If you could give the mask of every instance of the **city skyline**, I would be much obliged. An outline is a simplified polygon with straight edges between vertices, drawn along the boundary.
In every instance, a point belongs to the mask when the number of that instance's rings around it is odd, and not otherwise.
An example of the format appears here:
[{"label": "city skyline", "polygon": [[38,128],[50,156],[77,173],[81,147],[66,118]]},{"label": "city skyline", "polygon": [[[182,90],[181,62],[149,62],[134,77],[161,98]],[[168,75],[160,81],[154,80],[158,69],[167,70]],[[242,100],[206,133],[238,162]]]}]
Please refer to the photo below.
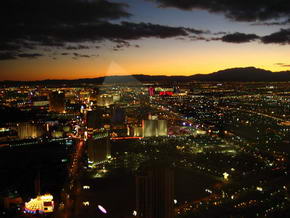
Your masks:
[{"label": "city skyline", "polygon": [[0,216],[4,218],[35,217],[68,218],[172,218],[263,217],[290,217],[290,63],[289,59],[290,35],[290,2],[285,0],[65,0],[1,0],[0,5],[0,126]]},{"label": "city skyline", "polygon": [[[289,217],[290,211],[289,196],[290,182],[289,184],[290,90],[289,82],[240,82],[194,81],[190,79],[186,81],[152,80],[152,82],[127,83],[119,82],[101,84],[84,80],[68,85],[63,81],[51,81],[50,85],[43,83],[4,83],[0,88],[0,155],[2,178],[0,185],[0,214],[7,218],[45,216],[60,218],[107,217],[115,218],[122,217],[182,218],[195,217],[254,217]],[[256,70],[251,68],[249,74]]]},{"label": "city skyline", "polygon": [[200,2],[192,1],[134,0],[68,1],[43,1],[41,5],[34,0],[30,0],[23,4],[18,0],[2,2],[1,22],[3,30],[3,34],[0,39],[0,80],[33,80],[94,78],[109,75],[130,75],[135,74],[158,75],[183,75],[206,74],[229,68],[253,66],[273,71],[284,71],[289,70],[289,62],[287,56],[290,40],[289,19],[290,9],[286,1],[272,2],[256,1],[252,2],[232,1],[219,2],[212,0]]}]

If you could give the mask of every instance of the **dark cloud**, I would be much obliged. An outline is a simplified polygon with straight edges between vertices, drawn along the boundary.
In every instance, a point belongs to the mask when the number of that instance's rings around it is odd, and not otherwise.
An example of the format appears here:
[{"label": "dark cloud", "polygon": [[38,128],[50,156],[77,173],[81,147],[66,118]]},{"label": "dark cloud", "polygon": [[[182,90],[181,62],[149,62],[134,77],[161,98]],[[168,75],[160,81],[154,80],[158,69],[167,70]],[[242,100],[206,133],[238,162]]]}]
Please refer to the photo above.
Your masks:
[{"label": "dark cloud", "polygon": [[[89,25],[113,19],[117,19],[130,16],[126,9],[128,5],[121,3],[114,3],[107,0],[21,0],[2,0],[0,3],[0,26],[1,30],[0,39],[0,49],[3,59],[16,58],[11,52],[17,53],[19,57],[24,56],[20,53],[26,54],[27,49],[33,49],[38,51],[46,49],[42,47],[52,47],[61,48],[65,47],[67,42],[66,39],[82,40],[81,33],[76,29],[83,24]],[[79,35],[75,37],[68,37],[71,32]],[[70,33],[65,33],[68,29]]]},{"label": "dark cloud", "polygon": [[90,56],[89,55],[85,55],[77,53],[73,53],[74,56],[79,57],[84,57],[89,58]]},{"label": "dark cloud", "polygon": [[116,47],[121,47],[119,48],[123,47],[127,47],[131,46],[130,42],[124,40],[118,39],[113,39],[111,40],[117,44]]},{"label": "dark cloud", "polygon": [[[255,34],[235,33],[231,34],[227,34],[221,37],[222,38],[217,38],[214,40],[220,40],[225,42],[238,43],[242,43],[258,40],[262,43],[267,44],[273,43],[274,44],[279,44],[283,45],[290,44],[290,29],[280,29],[280,31],[276,32],[273,33],[262,37]],[[211,38],[212,41],[215,38]]]},{"label": "dark cloud", "polygon": [[209,34],[212,33],[208,30],[202,30],[190,28],[185,28],[185,30],[191,33],[198,34]]},{"label": "dark cloud", "polygon": [[193,41],[194,40],[215,41],[221,41],[229,43],[245,43],[253,41],[258,41],[265,44],[273,43],[274,44],[279,44],[283,45],[290,44],[290,29],[280,29],[280,31],[267,35],[263,36],[259,36],[255,34],[237,33],[239,32],[226,34],[224,36],[220,37],[213,37],[195,36],[191,37]]},{"label": "dark cloud", "polygon": [[257,22],[250,25],[257,26],[281,26],[288,25],[290,23],[290,19],[286,19],[288,20],[280,21],[264,22]]},{"label": "dark cloud", "polygon": [[38,38],[34,36],[35,37],[30,37],[29,40],[32,40],[32,43],[37,42],[37,44],[35,45],[40,46],[61,48],[65,46],[65,42],[61,42],[54,38],[48,35],[46,36],[42,35],[44,36],[42,36]]},{"label": "dark cloud", "polygon": [[18,57],[23,58],[32,58],[30,59],[37,58],[43,56],[42,54],[34,53],[20,53],[22,54],[17,54]]},{"label": "dark cloud", "polygon": [[19,58],[27,58],[32,59],[37,58],[43,56],[42,54],[34,53],[16,53],[12,51],[10,52],[0,52],[0,61],[3,60],[11,60]]},{"label": "dark cloud", "polygon": [[77,46],[68,46],[64,49],[72,50],[76,50],[87,49],[91,48],[89,46],[79,45]]},{"label": "dark cloud", "polygon": [[222,31],[221,31],[219,32],[213,33],[213,35],[224,35],[229,33]]},{"label": "dark cloud", "polygon": [[268,43],[285,44],[290,44],[290,29],[280,29],[280,31],[272,33],[272,34],[262,37],[261,41],[264,43],[268,44]]},{"label": "dark cloud", "polygon": [[282,67],[286,67],[289,68],[290,66],[290,64],[280,63],[278,63],[274,64]]},{"label": "dark cloud", "polygon": [[74,57],[73,56],[74,59],[81,58],[85,58],[96,57],[96,55],[81,54],[79,53],[73,53]]},{"label": "dark cloud", "polygon": [[210,12],[219,13],[223,13],[228,18],[238,21],[246,21],[250,22],[255,21],[262,21],[286,17],[289,18],[290,16],[290,4],[288,0],[226,0],[150,0],[158,3],[160,7],[173,7],[185,10],[203,9]]},{"label": "dark cloud", "polygon": [[115,41],[113,42],[117,43],[113,48],[114,51],[118,51],[123,49],[121,48],[127,48],[131,46],[131,45],[128,41],[117,39],[111,41]]},{"label": "dark cloud", "polygon": [[104,23],[94,26],[84,26],[83,31],[87,30],[91,34],[86,36],[84,34],[82,35],[84,38],[92,36],[94,38],[90,40],[103,39],[109,39],[114,41],[119,40],[135,40],[143,38],[147,38],[152,37],[164,39],[165,38],[169,38],[181,36],[188,36],[197,31],[199,35],[203,31],[190,28],[178,27],[174,27],[155,24],[147,23],[139,23],[123,22],[120,24]]},{"label": "dark cloud", "polygon": [[190,41],[214,41],[214,38],[210,38],[202,36],[193,36],[189,38],[192,40]]},{"label": "dark cloud", "polygon": [[195,36],[191,37],[193,41],[194,40],[215,41],[221,41],[229,43],[244,43],[254,41],[258,41],[265,44],[273,43],[274,44],[279,44],[283,45],[290,44],[290,29],[280,29],[280,31],[267,35],[263,36],[259,36],[255,34],[237,33],[239,32],[226,34],[224,36],[220,37],[213,37]]},{"label": "dark cloud", "polygon": [[[72,43],[93,42],[105,40],[110,40],[117,43],[128,44],[127,40],[134,40],[151,37],[162,38],[169,38],[181,36],[189,36],[193,32],[201,33],[201,31],[189,28],[179,27],[173,27],[147,23],[137,23],[123,22],[120,24],[114,24],[107,22],[103,22],[95,24],[85,24],[65,26],[58,25],[53,27],[47,27],[44,29],[34,30],[30,32],[30,30],[25,28],[21,30],[21,34],[17,34],[18,41],[24,40],[34,45],[43,46],[64,47],[68,49],[86,49],[90,47],[78,45],[79,46],[71,46],[65,47],[65,43]],[[14,38],[10,38],[11,41]]]},{"label": "dark cloud", "polygon": [[126,4],[108,2],[108,0],[37,0],[2,0],[1,2],[0,17],[3,24],[10,25],[20,25],[18,26],[29,24],[32,26],[45,25],[47,26],[51,25],[60,24],[66,25],[93,22],[104,19],[117,19],[130,16],[125,10],[127,6]]},{"label": "dark cloud", "polygon": [[[203,41],[209,41],[207,42],[214,41],[221,41],[229,43],[245,43],[253,41],[257,41],[265,44],[269,44],[269,43],[285,45],[286,44],[290,44],[290,29],[281,29],[280,31],[264,36],[259,36],[255,34],[239,33],[238,32],[234,33],[228,33],[220,37],[197,36],[192,36],[190,37],[192,41],[202,40]],[[216,35],[218,34],[214,34],[212,35]]]},{"label": "dark cloud", "polygon": [[20,50],[21,46],[14,43],[0,43],[0,51],[11,51]]},{"label": "dark cloud", "polygon": [[185,37],[190,35],[206,33],[206,31],[191,28],[177,27],[173,27],[148,23],[131,23],[129,22],[115,23],[110,22],[111,19],[116,19],[131,16],[126,10],[128,5],[120,3],[114,3],[108,0],[17,0],[2,0],[0,4],[0,22],[1,26],[0,43],[0,51],[5,52],[12,51],[18,53],[28,53],[27,50],[32,49],[35,53],[39,53],[52,47],[61,49],[74,50],[89,49],[89,46],[80,45],[80,43],[89,42],[94,43],[109,40],[117,43],[116,47],[127,47],[131,45],[128,41],[151,37],[161,38],[161,39],[181,36]]},{"label": "dark cloud", "polygon": [[10,52],[3,52],[5,53],[0,53],[0,61],[3,60],[12,60],[18,58],[15,56],[16,55]]},{"label": "dark cloud", "polygon": [[236,33],[224,35],[225,36],[221,37],[221,40],[225,42],[236,43],[244,43],[252,41],[260,38],[259,36],[254,34],[250,34],[240,33],[236,32]]}]

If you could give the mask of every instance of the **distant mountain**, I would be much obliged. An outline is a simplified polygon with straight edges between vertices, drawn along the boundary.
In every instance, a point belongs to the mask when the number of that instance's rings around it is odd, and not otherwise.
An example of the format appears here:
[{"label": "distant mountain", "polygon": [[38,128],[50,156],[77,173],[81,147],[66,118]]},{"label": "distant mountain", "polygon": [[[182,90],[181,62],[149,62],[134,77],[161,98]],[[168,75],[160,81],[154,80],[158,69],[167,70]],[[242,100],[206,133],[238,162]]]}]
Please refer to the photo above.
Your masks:
[{"label": "distant mountain", "polygon": [[210,81],[290,81],[290,71],[277,72],[273,72],[266,70],[253,67],[248,67],[244,68],[235,68],[223,70],[209,74],[203,75],[202,74],[190,76],[193,80]]},{"label": "distant mountain", "polygon": [[0,82],[0,85],[16,85],[14,86],[23,85],[45,85],[49,86],[62,85],[69,85],[92,84],[104,84],[125,83],[138,84],[148,82],[178,82],[201,81],[240,81],[244,82],[249,81],[254,81],[258,82],[267,81],[290,81],[290,71],[273,72],[266,70],[253,67],[247,67],[245,68],[233,68],[219,71],[209,74],[198,74],[190,76],[154,76],[138,74],[139,75],[117,76],[113,76],[93,78],[72,80],[53,80],[31,81],[20,82],[18,81],[4,81]]}]

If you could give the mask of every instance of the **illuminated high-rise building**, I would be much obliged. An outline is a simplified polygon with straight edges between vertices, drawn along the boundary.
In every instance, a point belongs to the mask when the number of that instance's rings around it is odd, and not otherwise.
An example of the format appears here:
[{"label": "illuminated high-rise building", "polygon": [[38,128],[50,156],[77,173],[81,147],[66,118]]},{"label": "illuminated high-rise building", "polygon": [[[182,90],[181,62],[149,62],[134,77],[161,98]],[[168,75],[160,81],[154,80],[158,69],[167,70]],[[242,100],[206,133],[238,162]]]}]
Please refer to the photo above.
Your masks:
[{"label": "illuminated high-rise building", "polygon": [[64,92],[56,91],[55,92],[51,92],[49,95],[49,108],[51,112],[62,113],[66,112],[65,111],[65,96]]},{"label": "illuminated high-rise building", "polygon": [[153,87],[149,87],[148,90],[149,96],[154,96],[155,94],[155,88]]},{"label": "illuminated high-rise building", "polygon": [[157,121],[158,123],[157,127],[158,129],[158,136],[167,136],[168,134],[168,129],[167,125],[168,127],[167,122],[168,124],[167,120],[159,120]]},{"label": "illuminated high-rise building", "polygon": [[134,126],[133,129],[133,136],[136,137],[142,137],[143,135],[143,128],[138,126]]},{"label": "illuminated high-rise building", "polygon": [[174,190],[174,174],[172,169],[160,167],[152,168],[146,170],[143,175],[136,176],[136,207],[137,217],[142,218],[173,218]]},{"label": "illuminated high-rise building", "polygon": [[36,97],[32,97],[31,100],[33,106],[35,107],[39,107],[48,106],[49,104],[49,100],[48,102],[47,96],[38,96]]},{"label": "illuminated high-rise building", "polygon": [[101,96],[100,94],[97,98],[97,106],[106,107],[112,105],[114,103],[114,99],[113,95],[103,94]]},{"label": "illuminated high-rise building", "polygon": [[17,129],[18,137],[21,139],[35,138],[40,137],[42,136],[44,132],[42,128],[42,127],[36,125],[28,122],[23,122],[25,123],[20,123],[17,125]]},{"label": "illuminated high-rise building", "polygon": [[115,103],[119,101],[120,101],[121,97],[119,94],[114,94],[113,97],[113,103]]},{"label": "illuminated high-rise building", "polygon": [[157,120],[143,120],[142,126],[143,128],[143,135],[144,137],[148,137],[157,136],[157,126],[158,124]]},{"label": "illuminated high-rise building", "polygon": [[163,136],[167,136],[167,121],[165,120],[143,120],[142,125],[143,131],[143,135],[144,137]]}]

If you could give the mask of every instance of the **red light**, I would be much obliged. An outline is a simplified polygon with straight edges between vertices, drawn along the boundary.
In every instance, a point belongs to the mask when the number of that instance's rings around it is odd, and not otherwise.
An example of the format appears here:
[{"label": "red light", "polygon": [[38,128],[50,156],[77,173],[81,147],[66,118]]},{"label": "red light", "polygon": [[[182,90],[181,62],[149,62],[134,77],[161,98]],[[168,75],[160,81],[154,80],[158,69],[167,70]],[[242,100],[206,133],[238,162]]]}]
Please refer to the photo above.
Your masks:
[{"label": "red light", "polygon": [[173,92],[169,91],[163,91],[158,94],[161,96],[172,96],[173,94]]},{"label": "red light", "polygon": [[144,137],[114,137],[116,138],[112,137],[114,138],[109,138],[113,140],[118,140],[131,139],[141,139]]}]

